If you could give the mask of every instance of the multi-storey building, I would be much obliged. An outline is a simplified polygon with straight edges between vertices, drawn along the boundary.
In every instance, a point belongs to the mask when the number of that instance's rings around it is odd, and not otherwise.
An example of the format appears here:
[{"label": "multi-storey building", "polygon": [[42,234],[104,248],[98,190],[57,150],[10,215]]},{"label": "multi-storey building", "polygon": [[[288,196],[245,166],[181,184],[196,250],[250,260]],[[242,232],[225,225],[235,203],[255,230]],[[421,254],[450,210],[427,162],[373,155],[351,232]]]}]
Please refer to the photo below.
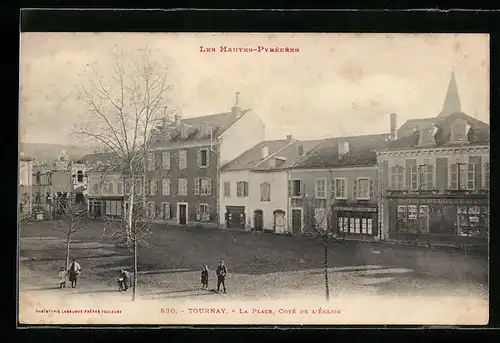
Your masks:
[{"label": "multi-storey building", "polygon": [[74,199],[75,203],[79,203],[84,202],[85,198],[87,194],[87,186],[88,182],[87,167],[83,161],[78,160],[71,163],[71,170],[72,176],[71,174],[73,185],[73,189]]},{"label": "multi-storey building", "polygon": [[298,143],[291,135],[283,140],[263,141],[258,144],[221,168],[219,190],[220,198],[220,208],[219,219],[221,228],[233,229],[238,228],[259,231],[271,231],[277,233],[285,233],[287,229],[286,221],[287,211],[287,199],[286,195],[287,185],[287,174],[285,169],[286,165],[295,161],[294,151],[296,151]]},{"label": "multi-storey building", "polygon": [[219,168],[264,139],[264,125],[257,115],[251,110],[242,110],[236,106],[230,112],[186,119],[176,116],[175,122],[162,125],[156,128],[152,141],[150,152],[148,156],[145,189],[147,199],[147,212],[150,217],[163,222],[184,225],[218,226],[218,200]]},{"label": "multi-storey building", "polygon": [[333,138],[321,140],[318,145],[294,164],[288,171],[289,225],[293,234],[311,234],[319,230],[326,230],[359,239],[378,240],[378,227],[377,159],[374,149],[385,142],[388,136],[387,134]]},{"label": "multi-storey building", "polygon": [[20,213],[25,214],[30,214],[32,209],[32,200],[33,172],[33,159],[25,156],[22,153],[20,157],[20,161],[19,188],[19,209]]},{"label": "multi-storey building", "polygon": [[409,121],[396,131],[396,114],[391,115],[391,140],[377,151],[380,178],[382,185],[382,197],[380,207],[382,213],[383,237],[387,239],[427,242],[445,242],[457,244],[487,244],[489,228],[489,182],[490,178],[489,159],[489,125],[460,112],[460,103],[454,76],[453,74],[441,113],[436,117]]},{"label": "multi-storey building", "polygon": [[[123,179],[121,166],[108,165],[104,164],[100,164],[91,168],[87,171],[88,175],[88,216],[94,218],[118,218],[123,215],[123,211],[127,209],[125,202],[124,196],[126,192]],[[139,177],[139,185],[143,182]]]}]

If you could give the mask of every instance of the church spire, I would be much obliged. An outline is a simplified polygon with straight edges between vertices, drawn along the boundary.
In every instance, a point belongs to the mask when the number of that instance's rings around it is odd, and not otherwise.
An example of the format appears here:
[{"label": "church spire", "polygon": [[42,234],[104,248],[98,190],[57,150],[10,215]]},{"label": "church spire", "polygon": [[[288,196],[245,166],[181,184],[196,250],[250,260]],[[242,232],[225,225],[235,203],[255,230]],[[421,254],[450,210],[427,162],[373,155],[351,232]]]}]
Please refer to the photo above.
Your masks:
[{"label": "church spire", "polygon": [[441,112],[437,117],[443,117],[461,111],[461,107],[458,89],[456,81],[454,68],[453,68],[450,81]]}]

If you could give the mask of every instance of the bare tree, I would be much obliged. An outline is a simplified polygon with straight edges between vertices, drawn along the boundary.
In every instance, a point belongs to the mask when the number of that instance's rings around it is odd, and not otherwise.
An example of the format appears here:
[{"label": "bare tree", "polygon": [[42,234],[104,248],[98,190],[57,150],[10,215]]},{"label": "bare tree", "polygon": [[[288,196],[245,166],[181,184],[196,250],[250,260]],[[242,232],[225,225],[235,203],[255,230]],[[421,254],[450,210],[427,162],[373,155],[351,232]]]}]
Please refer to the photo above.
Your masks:
[{"label": "bare tree", "polygon": [[66,270],[69,266],[70,252],[71,237],[76,233],[86,228],[85,218],[87,213],[87,209],[85,203],[73,203],[71,198],[68,198],[66,204],[60,204],[60,208],[59,208],[61,215],[54,225],[54,229],[60,231],[65,235],[66,241]]},{"label": "bare tree", "polygon": [[80,98],[86,106],[87,110],[81,123],[75,131],[76,137],[86,139],[99,147],[101,151],[111,153],[122,167],[124,177],[128,179],[130,186],[130,191],[127,197],[129,205],[128,212],[124,214],[127,224],[124,228],[128,244],[133,243],[132,233],[133,227],[134,208],[137,204],[134,177],[141,175],[145,183],[145,167],[150,145],[156,129],[159,125],[165,125],[170,122],[172,112],[169,108],[169,101],[168,94],[172,87],[169,83],[169,74],[167,68],[154,60],[150,50],[146,47],[131,55],[127,55],[122,52],[113,54],[111,73],[105,78],[95,71],[90,87],[84,87]]}]

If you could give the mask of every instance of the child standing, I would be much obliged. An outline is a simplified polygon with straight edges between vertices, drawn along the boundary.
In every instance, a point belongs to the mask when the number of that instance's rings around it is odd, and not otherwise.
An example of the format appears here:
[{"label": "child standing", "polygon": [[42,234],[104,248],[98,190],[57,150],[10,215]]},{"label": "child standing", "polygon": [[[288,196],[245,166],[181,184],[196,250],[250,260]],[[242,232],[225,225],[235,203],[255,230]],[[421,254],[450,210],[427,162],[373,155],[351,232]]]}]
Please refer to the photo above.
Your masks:
[{"label": "child standing", "polygon": [[64,288],[66,287],[66,283],[67,273],[64,267],[61,267],[59,274],[59,288]]},{"label": "child standing", "polygon": [[204,265],[201,272],[201,277],[202,289],[206,289],[205,290],[208,288],[208,277],[209,271],[207,265]]}]

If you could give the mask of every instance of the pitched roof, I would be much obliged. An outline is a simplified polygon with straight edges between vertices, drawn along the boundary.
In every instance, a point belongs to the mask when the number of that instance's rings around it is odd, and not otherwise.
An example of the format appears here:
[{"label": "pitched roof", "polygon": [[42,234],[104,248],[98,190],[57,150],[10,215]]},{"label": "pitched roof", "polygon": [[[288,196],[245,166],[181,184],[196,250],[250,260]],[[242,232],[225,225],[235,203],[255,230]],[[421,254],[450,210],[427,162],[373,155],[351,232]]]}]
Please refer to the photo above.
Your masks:
[{"label": "pitched roof", "polygon": [[291,142],[283,138],[283,140],[273,140],[263,141],[259,143],[239,156],[234,159],[223,166],[220,170],[226,171],[241,170],[250,169],[256,165],[263,160],[262,155],[262,150],[261,150],[264,146],[268,146],[268,156],[272,155]]},{"label": "pitched roof", "polygon": [[[376,165],[377,159],[375,149],[386,141],[388,134],[377,134],[375,135],[368,135],[344,137],[337,137],[322,140],[319,145],[308,153],[301,159],[294,164],[292,168],[322,168],[355,167]],[[340,142],[349,142],[349,151],[344,155],[339,155],[338,146]]]},{"label": "pitched roof", "polygon": [[419,128],[426,127],[433,124],[437,129],[435,134],[436,146],[449,145],[450,133],[450,124],[457,119],[463,119],[471,126],[468,135],[468,142],[464,145],[485,144],[489,144],[490,138],[489,125],[479,120],[469,116],[461,112],[457,112],[446,116],[440,116],[433,118],[415,119],[407,121],[398,131],[398,138],[394,141],[389,141],[379,148],[380,150],[403,149],[410,149],[417,148],[420,134]]},{"label": "pitched roof", "polygon": [[450,81],[446,95],[444,101],[442,111],[438,115],[438,117],[442,117],[450,115],[457,112],[461,112],[461,105],[455,75],[454,71],[452,71]]},{"label": "pitched roof", "polygon": [[[234,108],[231,112],[220,113],[190,118],[181,119],[181,124],[177,125],[175,122],[164,125],[158,126],[153,134],[154,138],[153,144],[163,144],[162,140],[169,135],[168,142],[183,141],[195,141],[201,138],[198,134],[204,126],[208,127],[211,130],[213,137],[218,137],[223,133],[244,115],[251,111],[250,109],[242,110],[238,108]],[[187,138],[181,138],[182,129],[186,129],[187,134]]]},{"label": "pitched roof", "polygon": [[99,161],[104,162],[108,161],[112,159],[114,155],[111,153],[91,153],[93,154],[88,154],[82,157],[81,160],[84,164],[89,165],[91,165]]},{"label": "pitched roof", "polygon": [[29,161],[33,161],[34,159],[29,157],[23,156],[21,154],[20,159],[20,161],[29,162]]}]

